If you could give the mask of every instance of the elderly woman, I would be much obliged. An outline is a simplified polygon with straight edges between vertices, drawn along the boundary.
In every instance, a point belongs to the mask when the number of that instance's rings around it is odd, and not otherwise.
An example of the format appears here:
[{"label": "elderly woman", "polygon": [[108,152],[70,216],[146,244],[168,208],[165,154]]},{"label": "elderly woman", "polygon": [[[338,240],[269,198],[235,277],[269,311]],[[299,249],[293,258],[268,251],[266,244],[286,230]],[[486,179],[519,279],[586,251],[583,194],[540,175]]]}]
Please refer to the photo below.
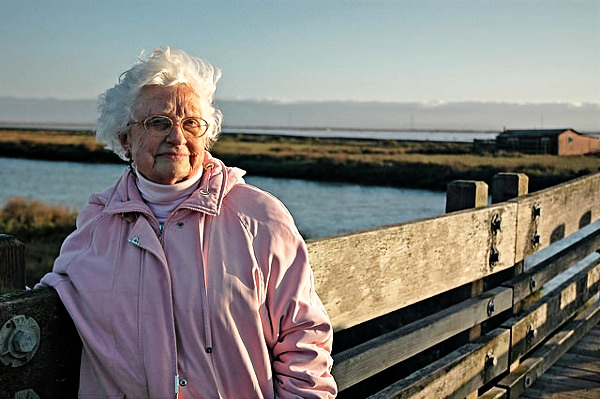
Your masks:
[{"label": "elderly woman", "polygon": [[93,194],[78,218],[76,231],[66,239],[52,272],[44,277],[40,285],[55,287],[74,321],[83,341],[79,394],[81,398],[211,398],[334,397],[337,389],[331,374],[332,326],[315,291],[306,248],[287,210],[272,196],[244,182],[242,170],[227,167],[207,151],[220,131],[222,116],[212,103],[220,71],[198,58],[165,47],[144,58],[122,75],[119,83],[102,96],[96,137],[130,164],[116,184],[101,194]]}]

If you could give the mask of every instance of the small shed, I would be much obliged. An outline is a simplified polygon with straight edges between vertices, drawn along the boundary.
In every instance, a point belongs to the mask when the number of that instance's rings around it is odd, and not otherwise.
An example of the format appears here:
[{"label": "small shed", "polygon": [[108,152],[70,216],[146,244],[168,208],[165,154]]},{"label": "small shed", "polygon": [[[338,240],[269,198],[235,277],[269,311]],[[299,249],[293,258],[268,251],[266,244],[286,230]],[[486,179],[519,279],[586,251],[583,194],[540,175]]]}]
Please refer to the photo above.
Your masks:
[{"label": "small shed", "polygon": [[496,148],[499,150],[511,151],[534,154],[575,155],[580,155],[600,151],[600,138],[582,134],[572,129],[536,129],[534,130],[505,130],[496,137]]}]

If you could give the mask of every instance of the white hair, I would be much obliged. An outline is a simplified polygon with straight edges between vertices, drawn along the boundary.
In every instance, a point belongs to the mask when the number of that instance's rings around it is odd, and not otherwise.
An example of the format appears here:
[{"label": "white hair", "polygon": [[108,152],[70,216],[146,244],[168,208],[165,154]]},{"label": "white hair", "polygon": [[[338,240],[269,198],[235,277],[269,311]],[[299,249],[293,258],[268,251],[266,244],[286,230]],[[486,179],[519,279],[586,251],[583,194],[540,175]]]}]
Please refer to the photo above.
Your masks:
[{"label": "white hair", "polygon": [[170,49],[167,45],[155,49],[150,56],[145,57],[143,52],[135,65],[121,75],[118,84],[101,95],[99,101],[100,116],[96,123],[96,138],[125,161],[125,153],[120,143],[119,135],[127,132],[132,110],[142,89],[148,86],[171,86],[179,84],[185,84],[194,90],[201,102],[202,116],[209,124],[205,146],[207,150],[215,143],[220,132],[223,118],[222,112],[213,105],[216,84],[221,75],[221,71],[202,59],[190,56],[182,50]]}]

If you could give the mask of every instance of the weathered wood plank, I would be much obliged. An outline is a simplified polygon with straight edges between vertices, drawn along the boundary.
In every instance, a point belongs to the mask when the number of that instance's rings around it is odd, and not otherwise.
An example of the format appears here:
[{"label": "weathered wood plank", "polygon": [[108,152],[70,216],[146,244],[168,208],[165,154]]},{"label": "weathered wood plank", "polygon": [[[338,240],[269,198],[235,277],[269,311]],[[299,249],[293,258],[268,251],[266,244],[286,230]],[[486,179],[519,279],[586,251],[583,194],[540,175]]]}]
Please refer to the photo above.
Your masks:
[{"label": "weathered wood plank", "polygon": [[524,260],[524,273],[507,282],[502,285],[513,288],[515,304],[535,291],[539,290],[545,284],[560,273],[566,270],[572,266],[600,248],[600,220],[597,221],[585,227],[571,235],[536,253],[530,256]]},{"label": "weathered wood plank", "polygon": [[39,347],[31,360],[27,363],[18,367],[6,366],[0,362],[0,398],[14,398],[16,393],[23,390],[32,389],[42,398],[64,398],[77,396],[81,350],[81,342],[74,326],[55,291],[50,289],[37,290],[10,294],[0,296],[0,321],[4,326],[14,315],[23,315],[34,319],[40,327],[40,340]]},{"label": "weathered wood plank", "polygon": [[484,394],[479,395],[479,399],[507,399],[508,395],[508,393],[506,389],[497,387],[492,387],[492,388],[483,393]]},{"label": "weathered wood plank", "polygon": [[[516,204],[504,204],[459,212],[429,219],[309,242],[308,247],[318,292],[324,302],[336,331],[358,324],[484,277],[490,274],[513,266],[516,225]],[[492,220],[501,220],[500,230],[491,233]],[[492,252],[498,254],[497,262],[490,266]]]},{"label": "weathered wood plank", "polygon": [[25,245],[15,237],[7,234],[0,234],[0,294],[16,291],[25,290]]},{"label": "weathered wood plank", "polygon": [[597,331],[592,330],[584,337],[578,342],[577,346],[570,351],[573,355],[588,356],[595,356],[600,365],[600,329],[596,330]]},{"label": "weathered wood plank", "polygon": [[590,330],[600,321],[600,303],[595,302],[569,322],[553,335],[550,339],[534,352],[509,374],[496,384],[498,387],[507,389],[509,393],[509,398],[516,399],[538,379],[542,375],[565,353],[574,345]]},{"label": "weathered wood plank", "polygon": [[508,320],[503,326],[512,330],[511,363],[515,362],[547,337],[553,334],[556,329],[568,319],[597,292],[600,285],[597,280],[590,286],[587,285],[590,278],[594,279],[600,272],[600,255],[596,253],[586,258],[589,263],[580,271],[563,283],[547,296],[542,298],[523,310],[521,314]]},{"label": "weathered wood plank", "polygon": [[598,347],[600,340],[600,325],[596,324],[593,328],[578,341],[568,352],[561,356],[551,368],[547,371],[528,389],[520,397],[542,396],[546,398],[571,396],[578,398],[592,397],[596,398],[600,397],[600,351]]},{"label": "weathered wood plank", "polygon": [[596,352],[595,356],[583,355],[577,353],[570,350],[568,353],[564,354],[556,364],[565,367],[575,367],[578,369],[585,370],[596,374],[600,377],[600,352]]},{"label": "weathered wood plank", "polygon": [[[463,398],[499,375],[508,368],[508,350],[510,342],[510,334],[508,330],[496,329],[488,334],[481,343],[469,343],[456,351],[370,397],[379,399],[384,398]],[[491,361],[490,354],[496,361]]]},{"label": "weathered wood plank", "polygon": [[[335,355],[333,373],[340,390],[345,389],[379,372],[443,341],[512,307],[512,290],[501,287],[489,291],[477,297],[468,300],[394,331]],[[490,300],[493,305],[493,311],[490,315]]]},{"label": "weathered wood plank", "polygon": [[[544,376],[550,373],[555,374],[561,375],[566,377],[576,379],[580,379],[590,381],[600,384],[600,372],[597,370],[592,370],[584,368],[577,368],[577,364],[572,367],[564,362],[568,359],[573,360],[573,357],[567,357],[568,353],[560,358],[544,375]],[[531,387],[533,388],[540,380],[539,380]],[[582,361],[582,357],[581,357],[576,360]],[[600,385],[597,386],[600,388]]]},{"label": "weathered wood plank", "polygon": [[600,219],[600,202],[597,195],[600,191],[600,173],[595,173],[575,180],[509,201],[518,203],[518,229],[514,264],[519,262],[529,255],[547,246],[561,238],[570,235],[585,225]]}]

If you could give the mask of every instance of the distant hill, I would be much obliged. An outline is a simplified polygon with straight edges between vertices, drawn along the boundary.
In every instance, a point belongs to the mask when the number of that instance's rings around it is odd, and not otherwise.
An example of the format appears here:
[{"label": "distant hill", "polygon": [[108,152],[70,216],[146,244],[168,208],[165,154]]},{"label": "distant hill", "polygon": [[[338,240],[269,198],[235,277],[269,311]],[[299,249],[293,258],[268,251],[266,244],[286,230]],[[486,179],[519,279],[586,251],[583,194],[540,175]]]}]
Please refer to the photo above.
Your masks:
[{"label": "distant hill", "polygon": [[[309,127],[332,128],[387,129],[420,129],[484,130],[497,131],[504,129],[561,128],[571,127],[580,132],[600,132],[600,104],[587,103],[583,104],[554,103],[532,104],[477,102],[427,103],[359,102],[346,101],[306,102],[290,102],[266,100],[217,100],[217,106],[223,110],[225,127],[277,127],[288,128]],[[97,116],[96,100],[23,99],[8,97],[0,97],[0,123],[10,122],[76,124],[93,124]]]}]

